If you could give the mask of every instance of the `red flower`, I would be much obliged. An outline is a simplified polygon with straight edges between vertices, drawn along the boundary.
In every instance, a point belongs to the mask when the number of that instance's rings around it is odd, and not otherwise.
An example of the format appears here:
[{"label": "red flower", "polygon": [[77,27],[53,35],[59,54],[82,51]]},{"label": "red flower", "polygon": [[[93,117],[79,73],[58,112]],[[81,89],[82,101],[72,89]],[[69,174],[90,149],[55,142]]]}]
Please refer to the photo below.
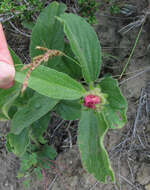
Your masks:
[{"label": "red flower", "polygon": [[84,106],[89,108],[96,109],[96,104],[98,104],[102,101],[100,101],[100,97],[95,95],[90,94],[90,95],[85,96],[84,99]]}]

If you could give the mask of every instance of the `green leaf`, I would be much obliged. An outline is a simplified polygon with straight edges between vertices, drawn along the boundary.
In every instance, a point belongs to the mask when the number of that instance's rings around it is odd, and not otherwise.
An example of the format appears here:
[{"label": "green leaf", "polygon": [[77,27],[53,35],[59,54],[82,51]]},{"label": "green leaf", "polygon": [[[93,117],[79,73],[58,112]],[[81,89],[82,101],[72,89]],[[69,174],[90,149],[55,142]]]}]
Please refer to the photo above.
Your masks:
[{"label": "green leaf", "polygon": [[103,144],[104,136],[107,131],[108,128],[103,116],[101,113],[96,113],[91,110],[85,111],[87,110],[83,110],[82,112],[81,119],[79,123],[78,136],[78,144],[81,155],[82,164],[87,171],[95,176],[96,179],[102,182],[106,182],[107,176],[109,176],[110,177],[113,182],[114,180],[114,175],[111,166],[109,162],[108,155],[105,149]]},{"label": "green leaf", "polygon": [[34,167],[37,166],[38,162],[36,153],[27,151],[20,157],[20,159],[21,163],[20,161],[19,175],[19,177],[21,173],[21,175],[25,174],[24,175],[29,173],[29,169]]},{"label": "green leaf", "polygon": [[22,24],[24,27],[30,30],[32,30],[35,25],[35,23],[30,21],[23,21]]},{"label": "green leaf", "polygon": [[30,99],[31,99],[35,92],[35,90],[34,92],[31,88],[27,88],[23,94],[18,97],[17,98],[14,103],[15,107],[16,105],[18,109],[21,107],[25,106],[25,104],[26,106],[29,100]]},{"label": "green leaf", "polygon": [[7,118],[4,114],[0,113],[0,121],[8,121],[9,120],[8,117]]},{"label": "green leaf", "polygon": [[[43,51],[35,49],[37,47],[35,46],[40,46],[45,47],[49,49],[55,49],[63,51],[64,47],[64,37],[63,28],[59,21],[55,18],[55,16],[59,16],[65,12],[66,7],[65,5],[61,3],[54,2],[50,4],[43,10],[38,18],[36,23],[32,31],[30,49],[30,55],[32,58],[40,54],[43,54]],[[53,66],[59,64],[61,57],[56,57],[56,58],[49,60],[48,64]]]},{"label": "green leaf", "polygon": [[17,111],[17,109],[18,111],[17,106],[12,105],[9,110],[8,113],[10,120],[12,119],[14,115]]},{"label": "green leaf", "polygon": [[119,110],[113,109],[110,105],[106,105],[103,109],[102,111],[104,115],[106,121],[110,129],[111,128],[120,128],[124,126],[127,120],[126,115],[126,111],[124,110]]},{"label": "green leaf", "polygon": [[54,163],[50,161],[54,160],[56,158],[57,154],[56,150],[52,147],[47,144],[46,144],[42,146],[42,150],[38,152],[37,151],[38,160],[38,164],[42,167],[46,169],[51,167],[50,166]]},{"label": "green leaf", "polygon": [[37,151],[38,158],[42,161],[44,161],[45,158],[45,162],[46,161],[50,160],[48,161],[53,160],[56,158],[57,154],[56,150],[47,144],[46,144],[42,146],[42,150],[38,152]]},{"label": "green leaf", "polygon": [[87,83],[94,81],[98,78],[100,71],[100,66],[102,62],[101,59],[101,50],[99,41],[95,32],[93,29],[83,18],[73,14],[64,14],[59,17],[57,17],[64,25],[64,31],[70,43],[72,50],[76,57],[78,61],[81,65],[84,78],[85,79]]},{"label": "green leaf", "polygon": [[60,62],[55,68],[56,70],[61,71],[62,71],[72,77],[72,78],[79,79],[83,78],[82,75],[81,67],[71,60],[71,59],[75,60],[77,62],[73,53],[69,44],[67,43],[66,42],[64,52],[67,56],[71,58],[72,59],[67,58],[68,57],[63,56]]},{"label": "green leaf", "polygon": [[108,76],[108,77],[103,78],[100,82],[100,85],[102,92],[108,94],[108,96],[107,101],[108,99],[110,106],[111,104],[111,107],[119,109],[126,109],[127,107],[127,103],[121,92],[119,87],[118,86],[117,80],[113,79],[113,78]]},{"label": "green leaf", "polygon": [[17,81],[15,84],[15,85],[8,89],[0,89],[0,116],[1,114],[0,118],[2,118],[8,120],[10,119],[8,113],[9,110],[11,106],[19,95],[20,91],[20,85]]},{"label": "green leaf", "polygon": [[127,107],[127,103],[121,92],[119,88],[116,80],[111,77],[106,77],[100,81],[100,87],[102,92],[107,94],[108,95],[107,99],[108,103],[108,105],[105,105],[103,110],[102,111],[104,114],[105,120],[107,121],[109,128],[120,128],[125,124],[127,120],[126,115]]},{"label": "green leaf", "polygon": [[35,168],[34,169],[34,173],[35,173],[38,180],[42,180],[43,178],[42,171],[41,173],[41,168],[39,167]]},{"label": "green leaf", "polygon": [[31,179],[27,179],[23,181],[23,184],[26,189],[29,189],[30,187]]},{"label": "green leaf", "polygon": [[24,154],[29,144],[29,131],[28,129],[24,129],[19,135],[17,135],[10,133],[7,135],[7,145],[8,151],[11,151],[12,152],[16,155],[20,157],[21,156]]},{"label": "green leaf", "polygon": [[42,146],[42,150],[37,152],[38,160],[39,165],[45,168],[49,168],[50,164],[51,164],[51,160],[54,160],[56,158],[57,154],[56,150],[52,147],[47,144],[46,144]]},{"label": "green leaf", "polygon": [[32,126],[32,136],[37,139],[38,139],[40,143],[45,143],[45,140],[43,138],[43,134],[46,130],[48,127],[49,122],[50,118],[50,113],[48,112],[47,114],[42,117],[38,120],[33,123]]},{"label": "green leaf", "polygon": [[35,93],[33,97],[29,100],[28,105],[27,105],[21,109],[17,111],[12,120],[11,125],[11,133],[17,134],[16,135],[20,133],[23,129],[28,127],[37,120],[41,118],[42,116],[46,114],[51,110],[55,107],[54,106],[58,103],[58,100],[55,100],[48,97],[43,96],[37,93]]},{"label": "green leaf", "polygon": [[[52,98],[61,99],[66,99],[71,100],[78,99],[83,96],[83,95],[85,92],[85,90],[82,85],[67,75],[63,73],[57,71],[44,66],[40,66],[37,68],[32,72],[30,77],[28,81],[28,86],[36,91],[41,94]],[[24,79],[26,75],[25,72],[16,72],[16,81],[23,83],[24,83]]]},{"label": "green leaf", "polygon": [[78,101],[71,101],[63,100],[65,101],[60,101],[58,105],[57,103],[56,110],[56,111],[60,116],[61,117],[66,120],[75,120],[80,118],[81,114],[81,105],[78,99]]}]

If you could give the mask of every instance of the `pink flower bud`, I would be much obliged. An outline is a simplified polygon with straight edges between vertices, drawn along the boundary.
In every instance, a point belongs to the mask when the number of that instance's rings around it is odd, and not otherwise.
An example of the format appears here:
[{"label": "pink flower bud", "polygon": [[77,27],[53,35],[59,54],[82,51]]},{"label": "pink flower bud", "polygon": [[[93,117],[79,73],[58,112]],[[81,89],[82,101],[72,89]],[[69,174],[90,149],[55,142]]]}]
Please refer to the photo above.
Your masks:
[{"label": "pink flower bud", "polygon": [[87,107],[94,109],[96,109],[96,104],[98,104],[102,101],[100,101],[100,97],[95,95],[90,94],[90,95],[85,96],[84,99],[84,106]]}]

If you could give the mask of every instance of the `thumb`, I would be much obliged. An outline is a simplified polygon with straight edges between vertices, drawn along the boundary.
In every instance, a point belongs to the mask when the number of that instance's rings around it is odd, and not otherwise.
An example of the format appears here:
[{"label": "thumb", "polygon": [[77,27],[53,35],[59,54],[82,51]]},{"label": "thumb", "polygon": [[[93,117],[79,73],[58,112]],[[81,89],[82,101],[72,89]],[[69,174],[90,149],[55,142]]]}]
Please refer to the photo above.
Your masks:
[{"label": "thumb", "polygon": [[14,65],[10,65],[4,62],[0,62],[0,88],[6,89],[11,87],[14,83],[13,81],[15,76],[15,70],[13,66]]},{"label": "thumb", "polygon": [[5,89],[11,87],[13,85],[13,81],[15,76],[15,70],[13,62],[9,52],[7,44],[3,30],[1,23],[0,25],[0,88],[4,88]]}]

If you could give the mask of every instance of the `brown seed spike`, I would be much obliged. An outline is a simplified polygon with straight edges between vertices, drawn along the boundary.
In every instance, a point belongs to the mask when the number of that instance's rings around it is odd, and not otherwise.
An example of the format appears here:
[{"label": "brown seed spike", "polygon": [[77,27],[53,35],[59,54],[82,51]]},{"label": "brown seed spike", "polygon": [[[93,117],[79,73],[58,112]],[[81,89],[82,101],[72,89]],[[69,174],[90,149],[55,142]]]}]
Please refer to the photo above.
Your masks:
[{"label": "brown seed spike", "polygon": [[32,63],[25,65],[21,68],[21,71],[26,70],[26,69],[31,67],[32,65]]},{"label": "brown seed spike", "polygon": [[37,49],[45,51],[48,51],[49,49],[44,47],[38,46],[36,46],[36,50]]},{"label": "brown seed spike", "polygon": [[33,69],[34,68],[30,68],[28,71],[24,81],[24,83],[22,87],[21,91],[22,95],[26,89],[28,84],[28,80]]},{"label": "brown seed spike", "polygon": [[46,51],[43,55],[39,55],[33,58],[33,61],[29,64],[24,66],[21,70],[21,71],[26,69],[29,68],[30,68],[27,73],[25,78],[24,83],[22,87],[21,93],[23,93],[27,87],[28,83],[28,80],[32,71],[36,68],[43,62],[47,62],[49,59],[50,58],[54,57],[55,56],[62,56],[63,54],[64,53],[58,50],[50,50],[50,49],[39,46],[38,46],[35,48],[41,50]]}]

